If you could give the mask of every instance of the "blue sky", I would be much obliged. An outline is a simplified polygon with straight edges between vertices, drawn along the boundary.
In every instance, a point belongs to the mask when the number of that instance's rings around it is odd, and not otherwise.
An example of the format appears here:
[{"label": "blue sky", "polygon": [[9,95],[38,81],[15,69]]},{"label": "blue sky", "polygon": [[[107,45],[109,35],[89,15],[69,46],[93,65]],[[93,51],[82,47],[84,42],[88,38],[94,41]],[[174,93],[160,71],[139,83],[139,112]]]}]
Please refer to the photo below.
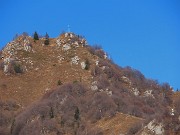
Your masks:
[{"label": "blue sky", "polygon": [[71,25],[71,31],[81,35],[85,36],[88,41],[91,45],[97,44],[101,45],[117,64],[123,67],[126,66],[130,66],[141,71],[147,78],[151,78],[159,81],[160,82],[167,82],[176,89],[180,87],[180,60],[179,62],[180,54],[180,0],[65,0],[0,0],[0,47],[2,48],[7,42],[11,41],[16,33],[28,32],[31,36],[34,31],[36,31],[43,36],[47,31],[50,37],[56,37],[63,31],[67,31],[67,25]]}]

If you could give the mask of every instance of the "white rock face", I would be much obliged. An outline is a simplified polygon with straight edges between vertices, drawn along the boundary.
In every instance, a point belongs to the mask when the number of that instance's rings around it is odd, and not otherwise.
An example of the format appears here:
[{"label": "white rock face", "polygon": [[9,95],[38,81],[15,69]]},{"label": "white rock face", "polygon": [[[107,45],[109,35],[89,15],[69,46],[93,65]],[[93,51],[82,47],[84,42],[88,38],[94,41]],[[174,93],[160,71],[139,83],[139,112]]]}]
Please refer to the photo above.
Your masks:
[{"label": "white rock face", "polygon": [[98,87],[96,85],[92,85],[91,88],[91,90],[96,91],[98,90]]},{"label": "white rock face", "polygon": [[88,44],[86,40],[84,39],[82,39],[81,42],[82,47],[89,45]]},{"label": "white rock face", "polygon": [[7,73],[8,71],[9,66],[13,60],[18,59],[16,56],[17,52],[17,51],[22,50],[28,51],[28,52],[32,51],[33,53],[33,50],[30,43],[29,37],[25,36],[22,36],[20,37],[16,40],[8,43],[2,51],[2,55],[4,63],[4,70],[3,68],[4,73]]},{"label": "white rock face", "polygon": [[110,96],[112,96],[112,91],[108,91],[107,95],[108,94]]},{"label": "white rock face", "polygon": [[63,105],[67,98],[67,95],[61,100],[60,104]]},{"label": "white rock face", "polygon": [[24,40],[23,47],[24,45],[24,50],[30,52],[31,51],[31,47],[30,42],[26,37]]},{"label": "white rock face", "polygon": [[97,67],[99,63],[99,62],[98,59],[95,63]]},{"label": "white rock face", "polygon": [[73,64],[78,65],[80,58],[78,56],[74,56],[76,57],[71,58],[71,64]]},{"label": "white rock face", "polygon": [[25,45],[24,48],[25,51],[30,51],[31,50],[31,46],[27,45]]},{"label": "white rock face", "polygon": [[153,94],[152,93],[153,90],[146,90],[144,93],[144,97],[153,97],[154,98]]},{"label": "white rock face", "polygon": [[64,57],[60,55],[58,57],[57,55],[58,61],[60,64],[64,59]]},{"label": "white rock face", "polygon": [[45,91],[46,94],[50,89],[51,88],[46,88]]},{"label": "white rock face", "polygon": [[4,58],[4,64],[9,64],[11,60],[10,57],[6,57],[8,58]]},{"label": "white rock face", "polygon": [[101,89],[98,91],[102,92],[105,90]]},{"label": "white rock face", "polygon": [[91,88],[92,91],[105,92],[108,96],[112,96],[112,91],[110,91],[107,87],[104,91],[104,89],[98,89],[98,85],[97,87],[98,82],[97,81],[94,81],[93,83],[92,81]]},{"label": "white rock face", "polygon": [[107,87],[105,90],[101,89],[98,91],[103,92],[105,92],[108,96],[112,96],[112,91],[110,91]]},{"label": "white rock face", "polygon": [[24,44],[24,50],[30,52],[32,49],[30,44],[26,44],[25,46]]},{"label": "white rock face", "polygon": [[81,68],[84,69],[85,69],[87,65],[86,64],[85,62],[81,62]]},{"label": "white rock face", "polygon": [[27,120],[27,124],[33,123],[35,121],[39,120],[41,118],[40,115],[35,117],[31,117]]},{"label": "white rock face", "polygon": [[97,83],[97,81],[93,81],[95,82],[92,82],[91,86],[91,90],[96,91],[98,90]]},{"label": "white rock face", "polygon": [[4,65],[4,70],[3,68],[4,73],[7,73],[8,71],[8,65]]},{"label": "white rock face", "polygon": [[140,93],[137,88],[132,88],[132,92],[133,92],[135,96],[138,96]]},{"label": "white rock face", "polygon": [[125,82],[131,85],[131,80],[125,76],[122,76],[121,79]]},{"label": "white rock face", "polygon": [[65,44],[65,46],[64,44],[62,50],[66,51],[72,48],[70,46],[69,44]]},{"label": "white rock face", "polygon": [[102,66],[102,70],[105,70],[106,66]]},{"label": "white rock face", "polygon": [[[155,119],[154,121],[153,119],[148,125],[143,128],[145,129],[146,128],[147,129],[153,133],[155,135],[164,135],[164,129],[162,123],[156,123]],[[146,132],[143,131],[141,135],[147,135]]]},{"label": "white rock face", "polygon": [[108,59],[106,58],[108,57],[106,53],[104,55],[104,59]]},{"label": "white rock face", "polygon": [[172,109],[171,107],[170,115],[172,116],[176,115],[174,114],[175,112],[173,108]]},{"label": "white rock face", "polygon": [[68,37],[68,33],[65,33],[65,37]]},{"label": "white rock face", "polygon": [[61,46],[61,41],[62,40],[58,39],[56,41],[57,46]]},{"label": "white rock face", "polygon": [[108,89],[105,90],[108,96],[112,96],[112,91],[111,91]]},{"label": "white rock face", "polygon": [[124,76],[121,77],[121,78],[123,82],[124,82],[129,85],[130,90],[132,91],[135,96],[139,96],[140,95],[140,91],[136,88],[133,87],[135,86],[133,86],[131,81],[128,77]]},{"label": "white rock face", "polygon": [[10,57],[5,58],[3,60],[4,64],[4,68],[3,69],[4,73],[7,73],[8,72],[8,68],[11,60]]},{"label": "white rock face", "polygon": [[75,41],[74,44],[76,47],[79,47],[79,45],[78,41]]},{"label": "white rock face", "polygon": [[70,34],[70,38],[73,38],[74,36],[71,32]]}]

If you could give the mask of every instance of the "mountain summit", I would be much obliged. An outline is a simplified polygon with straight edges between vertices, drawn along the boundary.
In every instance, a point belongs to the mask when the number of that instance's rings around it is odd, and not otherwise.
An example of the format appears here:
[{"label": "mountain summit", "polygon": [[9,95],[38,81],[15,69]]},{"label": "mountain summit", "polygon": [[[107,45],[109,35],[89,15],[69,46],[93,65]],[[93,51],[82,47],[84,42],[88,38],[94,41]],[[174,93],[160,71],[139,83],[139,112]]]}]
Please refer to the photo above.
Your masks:
[{"label": "mountain summit", "polygon": [[84,37],[70,32],[66,33],[62,33],[58,38],[49,38],[48,34],[44,37],[40,38],[36,32],[33,37],[23,34],[17,37],[5,46],[0,53],[0,107],[1,111],[0,126],[0,134],[7,135],[39,135],[43,134],[52,135],[102,135],[119,134],[123,135],[127,134],[148,135],[180,134],[180,107],[179,92],[174,92],[168,83],[160,84],[154,80],[145,78],[143,74],[137,70],[128,67],[122,68],[109,59],[107,53],[103,51],[101,47],[97,46],[90,46]]}]

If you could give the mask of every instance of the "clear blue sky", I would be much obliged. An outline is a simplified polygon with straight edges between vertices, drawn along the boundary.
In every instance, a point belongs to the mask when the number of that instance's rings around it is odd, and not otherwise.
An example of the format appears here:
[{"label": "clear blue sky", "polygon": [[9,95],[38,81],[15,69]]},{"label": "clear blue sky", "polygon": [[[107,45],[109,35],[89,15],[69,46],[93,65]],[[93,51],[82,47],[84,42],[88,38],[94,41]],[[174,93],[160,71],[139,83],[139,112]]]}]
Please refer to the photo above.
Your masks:
[{"label": "clear blue sky", "polygon": [[71,31],[81,35],[85,36],[90,44],[99,44],[108,52],[116,63],[123,67],[126,66],[130,66],[141,71],[146,77],[154,79],[160,82],[167,82],[176,89],[180,87],[180,60],[179,62],[180,54],[180,0],[0,0],[0,48],[8,42],[12,40],[13,36],[17,33],[27,32],[31,35],[35,31],[43,35],[47,32],[52,37],[57,37],[63,30],[67,32],[67,25],[71,25]]}]

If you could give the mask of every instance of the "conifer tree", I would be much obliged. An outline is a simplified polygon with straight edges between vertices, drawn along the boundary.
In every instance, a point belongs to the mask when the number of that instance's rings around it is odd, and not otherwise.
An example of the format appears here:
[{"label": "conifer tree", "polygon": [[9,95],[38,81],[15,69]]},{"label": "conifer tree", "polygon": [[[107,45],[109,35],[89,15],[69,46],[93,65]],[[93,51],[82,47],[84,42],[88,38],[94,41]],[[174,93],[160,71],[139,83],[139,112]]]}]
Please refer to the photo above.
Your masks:
[{"label": "conifer tree", "polygon": [[13,40],[16,40],[17,39],[19,35],[17,33],[13,38]]},{"label": "conifer tree", "polygon": [[80,114],[78,106],[75,111],[74,117],[77,122],[80,118]]},{"label": "conifer tree", "polygon": [[54,118],[54,112],[52,106],[50,109],[50,114],[49,112],[50,118]]},{"label": "conifer tree", "polygon": [[46,31],[45,38],[48,39],[49,39],[49,36],[47,32]]},{"label": "conifer tree", "polygon": [[48,32],[46,32],[44,44],[47,45],[49,45],[49,35],[46,33]]},{"label": "conifer tree", "polygon": [[86,64],[85,69],[86,70],[88,70],[90,66],[90,63],[88,59],[86,59],[85,64]]},{"label": "conifer tree", "polygon": [[35,30],[34,36],[34,40],[39,40],[39,37],[36,31]]}]

